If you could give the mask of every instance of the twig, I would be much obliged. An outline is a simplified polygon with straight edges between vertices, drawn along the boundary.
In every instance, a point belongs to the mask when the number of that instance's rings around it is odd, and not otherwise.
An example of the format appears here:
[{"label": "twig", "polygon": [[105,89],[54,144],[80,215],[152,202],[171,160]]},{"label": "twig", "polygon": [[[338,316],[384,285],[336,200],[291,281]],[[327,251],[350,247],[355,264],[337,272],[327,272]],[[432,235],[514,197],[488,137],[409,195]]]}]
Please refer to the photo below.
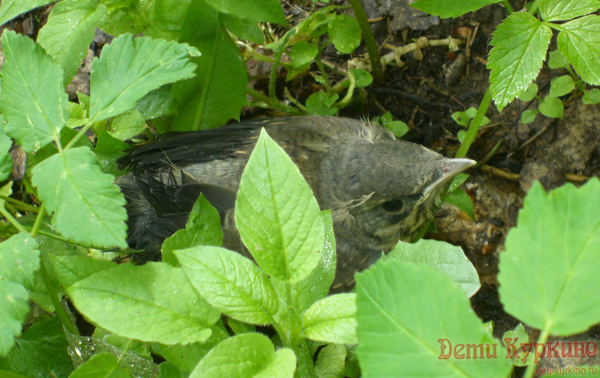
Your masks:
[{"label": "twig", "polygon": [[507,157],[511,157],[512,156],[520,150],[528,145],[543,134],[554,122],[557,119],[551,119],[544,127],[528,140],[525,142],[515,150],[511,152],[507,155]]}]

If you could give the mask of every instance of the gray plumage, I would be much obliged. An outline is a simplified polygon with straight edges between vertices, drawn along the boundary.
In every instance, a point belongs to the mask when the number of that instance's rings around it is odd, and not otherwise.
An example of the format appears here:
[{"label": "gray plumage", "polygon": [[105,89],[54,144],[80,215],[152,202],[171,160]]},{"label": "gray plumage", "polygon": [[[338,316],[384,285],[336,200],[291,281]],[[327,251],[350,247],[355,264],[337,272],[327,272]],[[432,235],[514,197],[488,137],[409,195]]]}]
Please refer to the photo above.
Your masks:
[{"label": "gray plumage", "polygon": [[233,221],[233,209],[241,175],[260,133],[262,127],[288,154],[296,164],[313,191],[321,209],[331,209],[337,246],[337,270],[333,291],[345,291],[353,286],[355,272],[363,270],[378,259],[382,252],[389,252],[399,240],[409,241],[419,228],[431,219],[441,203],[440,195],[446,183],[458,173],[473,165],[473,161],[466,159],[448,159],[420,145],[395,139],[394,135],[385,128],[350,119],[319,116],[305,116],[254,120],[205,131],[167,135],[160,140],[137,149],[121,160],[121,165],[131,167],[133,172],[117,180],[128,201],[129,244],[132,248],[145,250],[150,255],[158,253],[163,240],[185,225],[189,213],[200,192],[219,210],[224,230],[225,247],[247,254],[242,245]]}]

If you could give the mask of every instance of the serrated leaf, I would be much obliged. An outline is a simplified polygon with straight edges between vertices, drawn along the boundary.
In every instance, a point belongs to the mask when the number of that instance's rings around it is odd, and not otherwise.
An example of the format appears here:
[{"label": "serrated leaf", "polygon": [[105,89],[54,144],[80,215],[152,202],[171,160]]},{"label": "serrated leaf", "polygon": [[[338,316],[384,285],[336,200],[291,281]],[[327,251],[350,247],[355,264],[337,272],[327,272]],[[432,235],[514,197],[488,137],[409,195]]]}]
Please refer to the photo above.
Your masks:
[{"label": "serrated leaf", "polygon": [[338,294],[327,297],[315,303],[305,311],[302,317],[302,322],[303,326],[302,335],[308,339],[330,343],[339,344],[357,344],[356,333],[356,295],[352,293],[347,294]]},{"label": "serrated leaf", "polygon": [[195,202],[184,229],[179,230],[163,242],[161,249],[163,261],[175,266],[179,265],[177,258],[173,255],[173,251],[203,245],[217,246],[219,247],[223,245],[223,234],[220,217],[218,211],[200,194],[199,198]]},{"label": "serrated leaf", "polygon": [[58,141],[60,131],[65,124],[68,113],[67,105],[68,97],[64,91],[62,71],[41,48],[30,39],[16,34],[12,30],[3,32],[2,41],[2,48],[6,58],[2,71],[2,91],[0,99],[0,110],[8,123],[4,126],[5,132],[19,143],[25,151],[30,152],[38,149],[53,141]]},{"label": "serrated leaf", "polygon": [[222,248],[206,246],[202,246],[174,252],[186,274],[198,292],[214,307],[225,314],[235,319],[252,324],[270,324],[278,309],[278,302],[276,293],[267,275],[258,268],[253,262],[237,253]]},{"label": "serrated leaf", "polygon": [[530,84],[537,76],[543,64],[552,34],[551,29],[528,13],[519,12],[511,15],[500,24],[494,33],[491,43],[494,47],[491,51],[488,62],[488,67],[491,71],[490,78],[490,89],[499,112],[511,101],[528,88]]},{"label": "serrated leaf", "polygon": [[594,15],[590,15],[566,23],[561,25],[561,31],[558,36],[558,46],[561,53],[565,56],[585,82],[595,85],[600,85],[600,64],[598,61],[600,58],[600,17]]},{"label": "serrated leaf", "polygon": [[448,193],[444,201],[455,206],[466,213],[472,220],[475,220],[474,206],[470,197],[463,189],[459,188],[458,189]]},{"label": "serrated leaf", "polygon": [[242,176],[236,201],[235,214],[235,222],[244,243],[260,267],[271,276],[290,283],[297,282],[308,276],[318,263],[322,252],[324,239],[323,218],[311,189],[302,176],[298,168],[280,146],[271,139],[263,129]]},{"label": "serrated leaf", "polygon": [[583,332],[589,327],[600,322],[600,297],[589,294],[600,291],[600,277],[597,273],[600,268],[597,252],[600,248],[600,182],[593,177],[589,182],[578,189],[569,183],[547,194],[540,184],[536,182],[528,193],[517,221],[517,227],[511,230],[506,241],[506,251],[501,254],[499,267],[500,297],[506,311],[528,325],[540,329],[544,329],[555,335],[569,335]]},{"label": "serrated leaf", "polygon": [[54,2],[56,0],[2,0],[0,8],[0,25],[4,24],[19,15],[41,6]]},{"label": "serrated leaf", "polygon": [[0,313],[0,356],[6,356],[15,344],[15,337],[21,335],[22,325],[29,311],[29,292],[20,284],[12,281],[0,279],[0,306],[3,310]]},{"label": "serrated leaf", "polygon": [[86,245],[92,245],[98,248],[110,248],[114,247],[127,248],[125,222],[127,215],[124,208],[125,200],[119,188],[115,185],[113,176],[102,172],[91,150],[85,146],[66,150],[61,154],[55,154],[35,166],[33,170],[32,184],[37,188],[39,197],[46,204],[46,209],[49,214],[54,213],[52,220],[52,226],[69,240]]},{"label": "serrated leaf", "polygon": [[[505,357],[506,351],[492,335],[484,330],[484,326],[472,310],[467,295],[447,277],[429,267],[391,259],[379,262],[367,270],[357,275],[357,332],[359,344],[356,350],[364,377],[446,376],[479,377],[506,377],[513,365]],[[487,358],[483,346],[481,352],[482,356],[477,359],[440,358],[440,354],[449,352],[447,348],[442,350],[439,340],[452,343],[451,351],[455,344],[490,344],[489,353],[497,351],[497,357]],[[495,343],[499,348],[493,349]]]},{"label": "serrated leaf", "polygon": [[592,90],[586,91],[581,101],[585,104],[596,104],[600,103],[600,89],[597,88],[593,88]]},{"label": "serrated leaf", "polygon": [[[219,314],[206,303],[196,292],[182,270],[162,263],[148,263],[142,266],[134,266],[130,264],[124,264],[112,269],[102,271],[76,283],[67,289],[75,307],[94,324],[118,335],[143,341],[167,344],[187,343],[206,340],[211,334],[209,326],[218,320]],[[130,319],[137,319],[133,323]]]},{"label": "serrated leaf", "polygon": [[225,13],[229,13],[238,17],[261,21],[274,22],[282,25],[286,25],[285,17],[280,2],[277,0],[246,0],[242,2],[235,0],[205,0],[208,5],[220,12]]},{"label": "serrated leaf", "polygon": [[296,367],[296,358],[292,350],[285,348],[275,350],[273,344],[266,336],[259,334],[243,334],[226,339],[211,350],[200,362],[191,374],[189,378],[244,378],[248,377],[263,378],[292,378]]},{"label": "serrated leaf", "polygon": [[548,96],[543,99],[538,108],[541,113],[546,116],[550,118],[561,118],[562,120],[564,109],[564,105],[562,101],[558,98]]},{"label": "serrated leaf", "polygon": [[332,18],[328,24],[328,28],[330,40],[338,51],[345,54],[348,54],[354,51],[360,44],[362,35],[360,27],[356,18],[346,15],[340,15]]},{"label": "serrated leaf", "polygon": [[90,116],[91,122],[97,122],[125,112],[135,107],[137,101],[144,97],[147,93],[165,84],[171,83],[179,80],[188,79],[194,76],[195,65],[189,61],[189,56],[199,56],[198,50],[185,44],[179,44],[173,41],[157,40],[147,37],[140,37],[133,39],[132,34],[125,34],[113,40],[111,44],[103,48],[100,59],[94,60],[90,80],[91,102]]},{"label": "serrated leaf", "polygon": [[459,2],[451,0],[419,0],[410,5],[413,7],[421,10],[429,14],[439,16],[443,18],[447,18],[451,17],[455,18],[470,12],[475,11],[487,5],[499,2],[501,0],[479,0],[459,1]]},{"label": "serrated leaf", "polygon": [[186,42],[202,51],[207,52],[201,57],[192,60],[197,66],[195,79],[177,83],[173,87],[174,96],[179,105],[178,114],[173,123],[172,131],[187,131],[211,128],[223,125],[230,119],[239,119],[242,106],[246,103],[246,86],[248,82],[247,70],[239,51],[222,25],[219,13],[210,9],[202,0],[194,0],[191,4],[183,25],[181,41]]},{"label": "serrated leaf", "polygon": [[538,113],[538,109],[526,109],[521,115],[521,121],[523,124],[527,124],[532,123],[535,119]]},{"label": "serrated leaf", "polygon": [[408,243],[400,241],[392,251],[382,259],[398,259],[402,261],[428,265],[443,274],[451,278],[455,284],[459,285],[469,297],[473,296],[481,287],[478,274],[474,266],[466,256],[461,248],[442,241],[421,239],[415,243]]},{"label": "serrated leaf", "polygon": [[534,99],[537,94],[538,90],[538,87],[536,83],[531,83],[527,90],[518,96],[519,100],[523,101],[528,102]]},{"label": "serrated leaf", "polygon": [[539,7],[540,13],[544,21],[563,21],[586,15],[594,12],[600,8],[600,3],[596,0],[580,0],[576,1],[568,0],[547,0],[540,2]]},{"label": "serrated leaf", "polygon": [[66,86],[75,75],[82,61],[86,56],[89,46],[93,39],[96,27],[108,13],[108,9],[103,4],[93,5],[90,1],[70,0],[64,0],[53,7],[47,22],[38,34],[37,43],[45,49],[48,55],[52,57],[55,63],[59,64],[64,72],[64,82]]},{"label": "serrated leaf", "polygon": [[119,362],[116,357],[109,353],[105,352],[93,356],[87,361],[76,369],[68,378],[85,378],[89,377],[106,378],[126,378],[131,377],[131,373],[127,370],[123,369],[119,366]]},{"label": "serrated leaf", "polygon": [[571,92],[575,89],[575,83],[570,75],[564,75],[559,77],[553,78],[551,81],[550,90],[548,96],[553,97],[559,97],[567,94]]},{"label": "serrated leaf", "polygon": [[31,235],[24,233],[19,233],[0,243],[0,280],[5,279],[22,285],[33,290],[34,282],[34,272],[40,268],[40,253],[38,244],[35,239]]}]

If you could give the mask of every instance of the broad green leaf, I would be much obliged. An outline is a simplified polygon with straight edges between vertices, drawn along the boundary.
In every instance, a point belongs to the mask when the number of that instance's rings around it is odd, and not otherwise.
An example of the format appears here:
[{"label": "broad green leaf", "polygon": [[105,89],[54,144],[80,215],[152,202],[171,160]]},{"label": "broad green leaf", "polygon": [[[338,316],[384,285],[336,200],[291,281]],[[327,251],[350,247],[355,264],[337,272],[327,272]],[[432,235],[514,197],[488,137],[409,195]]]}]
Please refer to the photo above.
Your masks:
[{"label": "broad green leaf", "polygon": [[86,362],[78,367],[68,378],[86,378],[90,377],[105,378],[124,378],[131,377],[130,371],[120,368],[118,358],[107,352],[104,353],[96,354]]},{"label": "broad green leaf", "polygon": [[559,50],[569,61],[584,81],[593,85],[600,85],[600,64],[598,60],[600,59],[600,17],[594,15],[590,15],[566,23],[561,25],[561,31],[558,37],[558,44]]},{"label": "broad green leaf", "polygon": [[30,289],[34,287],[34,271],[38,270],[40,266],[40,253],[38,244],[35,239],[28,234],[24,233],[19,233],[0,243],[0,280],[8,280],[22,285]]},{"label": "broad green leaf", "polygon": [[102,271],[72,285],[67,290],[76,308],[94,324],[118,335],[143,341],[167,344],[188,343],[206,340],[211,334],[209,326],[218,320],[219,314],[206,303],[197,293],[182,270],[162,263],[151,263],[141,266],[134,266],[130,264],[124,264],[112,269]]},{"label": "broad green leaf", "polygon": [[563,21],[586,15],[594,12],[600,9],[600,3],[596,0],[579,0],[575,1],[569,0],[545,0],[540,2],[539,7],[540,13],[544,21]]},{"label": "broad green leaf", "polygon": [[61,128],[65,125],[68,114],[67,104],[68,98],[64,91],[62,71],[58,65],[53,63],[51,59],[41,47],[28,38],[7,30],[2,35],[2,48],[6,58],[2,71],[2,92],[0,98],[0,110],[8,123],[4,126],[5,132],[19,143],[25,151],[30,152],[38,149],[53,141],[57,141]]},{"label": "broad green leaf", "polygon": [[178,40],[181,35],[182,25],[190,4],[192,0],[141,0],[142,5],[145,13],[150,20],[150,26],[144,31],[144,35],[150,36],[154,38],[161,38],[169,40]]},{"label": "broad green leaf", "polygon": [[163,261],[175,266],[179,265],[177,258],[173,255],[173,251],[203,245],[217,246],[219,247],[223,245],[223,234],[220,217],[218,212],[205,198],[202,193],[194,204],[185,228],[178,231],[163,242],[161,249]]},{"label": "broad green leaf", "polygon": [[134,109],[110,119],[107,128],[107,132],[114,138],[124,141],[130,139],[143,132],[146,126],[145,121],[140,112]]},{"label": "broad green leaf", "polygon": [[521,122],[525,124],[527,124],[532,123],[535,119],[538,113],[538,109],[526,109],[521,115]]},{"label": "broad green leaf", "polygon": [[161,363],[159,367],[158,378],[187,378],[187,374],[181,369],[169,361],[166,361]]},{"label": "broad green leaf", "polygon": [[547,96],[543,100],[539,105],[539,111],[544,115],[550,118],[561,118],[562,120],[564,109],[564,104],[560,99],[555,97]]},{"label": "broad green leaf", "polygon": [[597,253],[600,248],[600,182],[593,177],[589,182],[578,189],[569,183],[547,194],[540,184],[536,182],[528,193],[517,221],[517,227],[511,230],[506,241],[506,251],[501,254],[499,267],[500,297],[506,311],[523,322],[538,329],[545,329],[556,335],[569,335],[583,332],[589,327],[600,322],[600,296],[590,294],[600,291],[600,264]]},{"label": "broad green leaf", "polygon": [[494,33],[491,43],[494,47],[491,51],[488,62],[488,67],[491,71],[490,78],[490,89],[499,112],[511,101],[528,88],[531,83],[537,76],[542,66],[552,34],[551,29],[528,13],[520,12],[511,15],[500,24]]},{"label": "broad green leaf", "polygon": [[552,79],[550,89],[548,96],[551,97],[559,97],[567,94],[572,92],[575,88],[575,84],[572,77],[569,75],[562,75],[564,76],[557,77]]},{"label": "broad green leaf", "polygon": [[229,327],[235,333],[233,334],[251,333],[255,333],[257,328],[253,325],[251,325],[246,323],[240,322],[232,318],[228,318],[227,323]]},{"label": "broad green leaf", "polygon": [[271,276],[290,283],[298,282],[308,276],[317,265],[320,259],[324,244],[324,231],[322,217],[316,200],[311,189],[302,176],[298,168],[280,146],[271,139],[263,129],[242,176],[236,201],[235,222],[244,243],[260,267]]},{"label": "broad green leaf", "polygon": [[41,6],[54,2],[56,0],[2,0],[0,8],[0,25],[4,24],[19,15]]},{"label": "broad green leaf", "polygon": [[342,378],[346,377],[346,368],[345,363],[347,355],[346,347],[342,345],[329,344],[319,351],[318,359],[315,365],[315,371],[320,378]]},{"label": "broad green leaf", "polygon": [[338,51],[345,54],[351,53],[360,45],[361,39],[361,30],[356,18],[346,15],[335,16],[328,24],[328,28],[330,40]]},{"label": "broad green leaf", "polygon": [[[117,348],[120,349],[120,353],[117,352],[117,356],[123,353],[134,353],[143,358],[152,360],[150,344],[124,337],[116,335],[100,327],[95,327],[92,337],[97,340],[92,340],[97,345],[104,342]],[[100,349],[98,353],[102,352]]]},{"label": "broad green leaf", "polygon": [[329,296],[315,303],[305,311],[302,317],[303,328],[302,335],[307,338],[313,340],[336,344],[357,344],[356,333],[356,295],[352,293]]},{"label": "broad green leaf", "polygon": [[137,111],[141,113],[144,120],[147,120],[167,115],[172,115],[177,113],[177,102],[173,97],[173,84],[168,84],[150,92],[140,100],[138,102],[136,106]]},{"label": "broad green leaf", "polygon": [[135,107],[137,101],[144,97],[147,93],[165,84],[193,77],[195,65],[189,61],[189,56],[199,56],[199,51],[193,47],[171,41],[157,40],[147,37],[134,38],[130,33],[114,39],[111,44],[103,48],[100,59],[94,60],[90,81],[91,101],[90,118],[94,123],[123,113]]},{"label": "broad green leaf", "polygon": [[593,88],[592,90],[586,91],[581,101],[585,104],[596,104],[600,103],[600,89],[597,88]]},{"label": "broad green leaf", "polygon": [[[9,178],[11,173],[13,169],[13,161],[12,156],[9,151],[12,146],[13,142],[11,138],[5,133],[2,127],[0,127],[0,181],[5,181]],[[4,125],[4,119],[2,114],[0,114],[0,125]]]},{"label": "broad green leaf", "polygon": [[172,131],[187,131],[211,128],[223,125],[230,119],[239,119],[242,106],[246,103],[246,86],[248,82],[248,76],[246,68],[239,51],[222,25],[219,13],[210,9],[202,0],[193,0],[184,22],[180,42],[186,42],[204,52],[203,56],[191,59],[197,66],[195,79],[177,83],[173,86],[173,94],[179,105],[179,110],[172,127]]},{"label": "broad green leaf", "polygon": [[64,72],[64,82],[66,86],[75,75],[81,63],[86,56],[89,46],[93,39],[96,27],[108,13],[108,9],[103,4],[93,5],[90,1],[72,0],[64,0],[53,7],[47,22],[38,34],[37,43],[44,48],[48,55],[52,57],[55,63],[59,64]]},{"label": "broad green leaf", "polygon": [[290,349],[284,348],[275,351],[274,346],[268,338],[261,334],[243,334],[226,339],[211,350],[200,362],[191,374],[189,378],[220,378],[224,377],[237,378],[257,377],[262,378],[292,378],[296,367],[296,357]]},{"label": "broad green leaf", "polygon": [[237,17],[230,14],[223,13],[221,16],[223,23],[227,30],[236,36],[240,39],[255,42],[259,44],[264,44],[265,40],[264,33],[260,26],[258,21],[249,19]]},{"label": "broad green leaf", "polygon": [[286,25],[285,17],[280,2],[277,0],[246,0],[242,2],[235,0],[206,0],[207,4],[219,12],[231,14],[241,18],[246,18],[259,21],[264,21],[277,23],[282,25]]},{"label": "broad green leaf", "polygon": [[56,278],[62,287],[66,288],[98,272],[113,268],[117,266],[115,263],[109,261],[93,259],[87,256],[57,256],[49,254],[47,261],[51,263],[53,272]]},{"label": "broad green leaf", "polygon": [[64,329],[59,317],[55,315],[52,319],[39,323],[35,323],[28,328],[19,339],[19,347],[12,350],[8,356],[8,363],[14,373],[29,377],[67,377],[73,370],[73,363],[67,351],[69,345],[66,339]]},{"label": "broad green leaf", "polygon": [[463,15],[469,12],[475,11],[487,5],[499,2],[501,0],[473,0],[465,1],[443,0],[419,0],[410,5],[429,14],[439,16],[443,18],[447,18],[451,17],[455,18]]},{"label": "broad green leaf", "polygon": [[15,337],[21,335],[22,325],[29,311],[29,293],[21,284],[8,280],[0,279],[0,307],[2,310],[0,313],[0,356],[6,356],[15,344]]},{"label": "broad green leaf", "polygon": [[103,3],[109,8],[110,16],[104,18],[103,22],[99,25],[99,28],[108,34],[114,36],[120,36],[124,34],[130,33],[135,35],[144,32],[150,27],[152,23],[147,13],[142,7],[139,0],[122,2],[104,0]]},{"label": "broad green leaf", "polygon": [[225,314],[235,319],[252,324],[268,324],[272,322],[272,317],[277,313],[278,307],[277,295],[267,275],[258,268],[252,261],[237,253],[222,248],[207,246],[202,246],[174,252],[186,274],[198,292],[214,307]]},{"label": "broad green leaf", "polygon": [[98,248],[109,248],[114,247],[127,248],[125,222],[127,215],[124,208],[125,200],[119,188],[115,185],[113,176],[102,173],[93,153],[88,147],[79,147],[65,150],[62,155],[58,154],[53,155],[34,167],[33,172],[32,184],[38,189],[39,198],[45,203],[47,212],[52,215],[52,226],[69,240],[86,245],[92,245]]},{"label": "broad green leaf", "polygon": [[569,63],[568,61],[562,53],[558,50],[554,50],[554,51],[549,52],[548,67],[552,69],[556,69],[565,68],[569,67]]},{"label": "broad green leaf", "polygon": [[[357,275],[357,332],[359,343],[356,352],[359,358],[363,377],[404,377],[408,376],[453,377],[507,377],[513,365],[505,357],[505,348],[485,330],[482,323],[472,310],[468,298],[460,288],[453,284],[451,279],[435,271],[430,267],[390,259],[379,262],[369,269]],[[452,355],[442,358],[448,351],[449,342],[451,353],[456,344],[482,344],[482,348],[471,350],[471,358],[461,359]],[[462,350],[463,358],[469,349]],[[477,354],[478,360],[472,355]],[[484,348],[489,343],[489,349]]]},{"label": "broad green leaf", "polygon": [[311,63],[317,55],[319,51],[318,47],[306,41],[302,41],[292,46],[289,54],[292,61],[292,63],[295,68],[301,67]]},{"label": "broad green leaf", "polygon": [[475,221],[475,217],[474,208],[471,198],[463,189],[460,188],[448,193],[444,200],[446,202],[455,206],[466,213],[471,219]]},{"label": "broad green leaf", "polygon": [[324,92],[316,92],[311,95],[306,101],[306,106],[309,113],[315,115],[328,115],[332,116],[336,114],[339,110],[337,107],[333,106],[339,98],[339,94],[335,93],[330,96]]},{"label": "broad green leaf", "polygon": [[442,241],[421,239],[417,242],[412,244],[400,241],[392,251],[387,255],[383,257],[383,260],[392,259],[397,259],[401,261],[427,265],[450,278],[470,297],[474,295],[481,287],[478,274],[474,266],[465,255],[461,247],[455,246]]},{"label": "broad green leaf", "polygon": [[448,188],[448,192],[452,192],[459,188],[470,176],[470,175],[465,173],[461,173],[457,175],[456,175],[451,182]]},{"label": "broad green leaf", "polygon": [[522,93],[518,96],[519,100],[526,102],[528,102],[534,99],[537,94],[538,90],[538,87],[536,83],[531,83],[526,91]]}]

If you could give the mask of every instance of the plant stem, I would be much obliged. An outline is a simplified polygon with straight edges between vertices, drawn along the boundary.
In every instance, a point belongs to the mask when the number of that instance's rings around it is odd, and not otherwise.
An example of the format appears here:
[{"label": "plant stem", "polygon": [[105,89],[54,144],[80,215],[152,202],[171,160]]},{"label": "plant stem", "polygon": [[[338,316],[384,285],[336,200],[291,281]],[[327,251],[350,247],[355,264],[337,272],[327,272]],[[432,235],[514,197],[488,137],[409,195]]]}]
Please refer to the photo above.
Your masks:
[{"label": "plant stem", "polygon": [[28,233],[24,226],[17,221],[4,206],[0,206],[0,213],[10,222],[12,226],[16,228],[18,232]]},{"label": "plant stem", "polygon": [[328,95],[332,95],[332,90],[331,85],[329,81],[329,78],[323,64],[322,64],[320,55],[321,53],[321,49],[319,49],[319,52],[315,58],[315,61],[321,73],[324,80],[324,84]]},{"label": "plant stem", "polygon": [[[550,328],[547,324],[542,331],[537,341],[534,345],[545,345],[547,340],[549,336],[549,328]],[[529,365],[528,365],[526,370],[523,376],[523,378],[532,378],[534,375],[536,369],[537,363],[533,363]]]},{"label": "plant stem", "polygon": [[360,26],[365,44],[367,48],[372,69],[372,73],[374,77],[374,81],[379,84],[383,82],[383,73],[381,68],[380,57],[369,23],[360,0],[350,0],[350,2]]},{"label": "plant stem", "polygon": [[41,203],[43,204],[41,205],[33,226],[31,231],[31,235],[35,238],[39,231],[40,227],[44,217],[45,211],[45,203]]},{"label": "plant stem", "polygon": [[260,92],[257,91],[249,87],[246,87],[246,93],[256,99],[263,102],[272,108],[279,111],[287,113],[293,115],[300,115],[306,114],[299,110],[281,103],[281,102],[276,99],[274,101],[269,97]]},{"label": "plant stem", "polygon": [[510,15],[511,14],[513,13],[513,9],[510,4],[508,0],[503,0],[503,2],[506,8]]},{"label": "plant stem", "polygon": [[[64,150],[71,148],[89,129],[93,124],[93,121],[89,121],[78,133],[72,138],[65,147]],[[62,153],[62,151],[59,147],[59,153],[63,154]],[[57,143],[57,146],[59,146],[59,143]]]},{"label": "plant stem", "polygon": [[528,13],[532,15],[536,13],[542,0],[535,0],[534,4],[531,7],[528,12]]},{"label": "plant stem", "polygon": [[352,100],[353,94],[355,87],[356,81],[354,76],[349,70],[348,75],[348,77],[350,81],[350,84],[348,88],[348,91],[345,97],[341,100],[337,102],[334,106],[338,107],[338,108],[342,109],[348,106]]},{"label": "plant stem", "polygon": [[37,213],[39,212],[39,208],[15,199],[1,195],[0,196],[0,200],[2,200],[18,206],[20,207],[24,210],[30,212]]},{"label": "plant stem", "polygon": [[270,75],[269,90],[269,95],[273,103],[279,102],[276,95],[276,88],[277,70],[279,66],[280,61],[285,50],[285,47],[281,47],[280,50],[276,51],[274,58],[274,62],[273,62]]},{"label": "plant stem", "polygon": [[461,158],[465,157],[471,145],[476,137],[481,123],[491,103],[492,97],[491,92],[489,86],[478,108],[477,112],[475,116],[472,120],[470,126],[460,147],[456,155],[457,158]]}]

